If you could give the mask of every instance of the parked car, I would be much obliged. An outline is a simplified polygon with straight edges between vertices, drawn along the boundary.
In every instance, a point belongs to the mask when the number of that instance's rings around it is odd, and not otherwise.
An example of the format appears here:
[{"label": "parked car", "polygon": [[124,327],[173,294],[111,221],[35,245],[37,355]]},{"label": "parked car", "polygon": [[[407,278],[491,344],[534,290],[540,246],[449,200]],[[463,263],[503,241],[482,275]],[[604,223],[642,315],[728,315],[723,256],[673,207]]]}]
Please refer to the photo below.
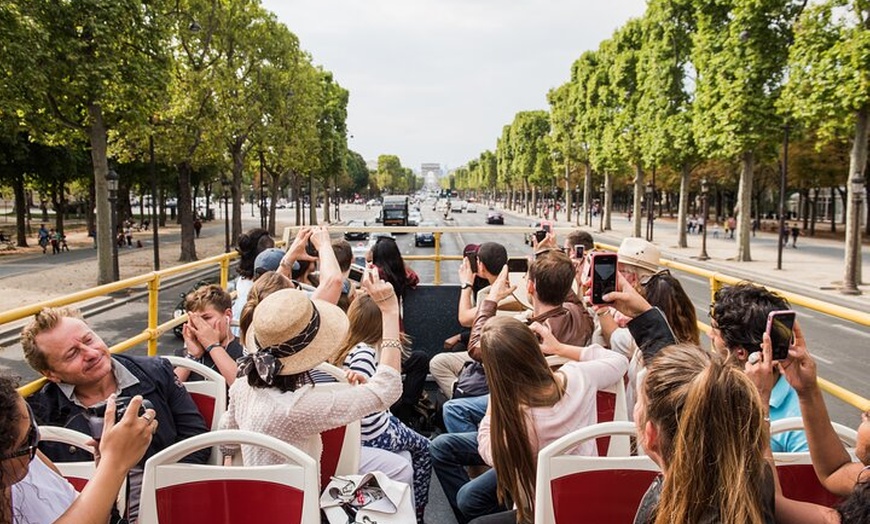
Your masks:
[{"label": "parked car", "polygon": [[493,224],[504,225],[504,218],[502,213],[494,210],[490,210],[487,214],[486,223],[489,224]]},{"label": "parked car", "polygon": [[[434,233],[430,232],[416,232],[415,235],[415,247],[430,246],[434,247],[435,243],[435,238]],[[436,225],[434,222],[426,221],[419,224],[420,227],[435,227]]]},{"label": "parked car", "polygon": [[[351,241],[352,240],[366,240],[370,237],[368,232],[357,232],[345,231],[344,236],[345,240]],[[352,220],[348,222],[347,227],[353,228],[358,227],[364,227],[367,225],[365,221],[361,220]]]},{"label": "parked car", "polygon": [[465,211],[467,213],[477,213],[477,207],[476,205],[472,203],[468,203],[466,206]]}]

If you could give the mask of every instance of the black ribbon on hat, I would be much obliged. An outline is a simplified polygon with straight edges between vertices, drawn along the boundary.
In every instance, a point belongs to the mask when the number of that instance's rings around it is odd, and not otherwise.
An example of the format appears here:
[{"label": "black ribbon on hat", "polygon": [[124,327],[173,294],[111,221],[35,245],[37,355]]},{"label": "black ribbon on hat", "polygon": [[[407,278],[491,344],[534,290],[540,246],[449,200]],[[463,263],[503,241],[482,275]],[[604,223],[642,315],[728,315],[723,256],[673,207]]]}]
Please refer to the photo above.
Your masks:
[{"label": "black ribbon on hat", "polygon": [[290,339],[276,345],[261,347],[259,341],[254,337],[257,351],[241,357],[238,361],[238,370],[237,377],[247,376],[253,365],[262,380],[271,385],[275,376],[279,375],[284,366],[280,359],[290,356],[307,347],[315,338],[319,330],[321,317],[317,308],[312,304],[313,312],[308,324],[302,331]]}]

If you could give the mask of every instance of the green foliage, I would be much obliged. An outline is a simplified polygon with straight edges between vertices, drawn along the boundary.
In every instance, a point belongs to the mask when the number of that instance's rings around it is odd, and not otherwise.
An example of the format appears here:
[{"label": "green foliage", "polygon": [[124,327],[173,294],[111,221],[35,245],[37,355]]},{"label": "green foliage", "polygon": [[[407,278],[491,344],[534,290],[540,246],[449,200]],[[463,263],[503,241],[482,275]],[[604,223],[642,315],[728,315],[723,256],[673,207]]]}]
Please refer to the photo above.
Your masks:
[{"label": "green foliage", "polygon": [[408,180],[404,169],[398,156],[385,154],[378,157],[378,167],[376,176],[378,187],[383,190],[387,190],[393,193],[398,194],[406,193],[408,190]]},{"label": "green foliage", "polygon": [[512,171],[518,174],[520,178],[528,182],[541,185],[549,182],[552,175],[549,147],[547,137],[550,131],[549,113],[541,110],[536,111],[525,111],[517,113],[511,126]]}]

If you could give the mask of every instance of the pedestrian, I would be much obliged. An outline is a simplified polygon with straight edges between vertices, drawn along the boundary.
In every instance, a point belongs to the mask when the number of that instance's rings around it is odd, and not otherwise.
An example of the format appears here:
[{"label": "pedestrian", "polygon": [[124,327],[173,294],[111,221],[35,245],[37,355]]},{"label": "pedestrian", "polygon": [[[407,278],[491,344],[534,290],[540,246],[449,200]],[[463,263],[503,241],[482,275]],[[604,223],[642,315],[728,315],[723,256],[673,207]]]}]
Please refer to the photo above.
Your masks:
[{"label": "pedestrian", "polygon": [[756,217],[752,222],[752,236],[755,237],[757,231],[760,227],[760,220]]},{"label": "pedestrian", "polygon": [[201,231],[202,227],[202,223],[198,215],[195,219],[193,224],[196,238],[199,238],[200,236]]},{"label": "pedestrian", "polygon": [[132,227],[129,221],[128,221],[125,226],[124,231],[124,235],[126,242],[126,244],[128,248],[132,248]]},{"label": "pedestrian", "polygon": [[38,243],[42,249],[44,255],[46,252],[49,241],[49,236],[50,234],[44,223],[41,225],[38,231]]},{"label": "pedestrian", "polygon": [[730,232],[729,237],[730,239],[734,239],[734,233],[737,225],[736,218],[732,216],[728,220],[727,226],[727,230]]},{"label": "pedestrian", "polygon": [[[796,249],[796,242],[798,238],[800,235],[800,230],[797,223],[794,223],[791,228],[792,244],[794,249],[795,247]],[[786,243],[787,241],[787,236],[786,238]]]},{"label": "pedestrian", "polygon": [[719,222],[717,222],[713,224],[712,232],[714,238],[719,238],[720,227],[718,223]]},{"label": "pedestrian", "polygon": [[52,250],[52,254],[56,254],[60,252],[59,245],[58,233],[52,228],[49,232],[49,240]]},{"label": "pedestrian", "polygon": [[65,234],[59,234],[60,251],[64,251],[69,252],[70,250],[67,243]]}]

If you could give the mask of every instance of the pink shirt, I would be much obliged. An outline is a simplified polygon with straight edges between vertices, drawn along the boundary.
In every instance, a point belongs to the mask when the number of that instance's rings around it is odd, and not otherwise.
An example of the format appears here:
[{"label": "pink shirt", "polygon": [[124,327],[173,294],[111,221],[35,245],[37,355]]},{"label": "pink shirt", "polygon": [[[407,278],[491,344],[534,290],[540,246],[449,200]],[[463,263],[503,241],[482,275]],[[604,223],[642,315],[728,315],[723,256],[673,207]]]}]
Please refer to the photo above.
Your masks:
[{"label": "pink shirt", "polygon": [[[566,379],[566,392],[554,406],[546,407],[527,408],[529,438],[537,460],[537,451],[565,435],[578,429],[597,423],[597,391],[608,387],[622,379],[628,368],[628,361],[625,356],[597,345],[590,345],[581,351],[581,361],[568,363],[562,366],[557,373],[562,372]],[[493,465],[491,446],[490,419],[488,412],[481,422],[478,434],[478,450],[485,463]],[[594,439],[577,446],[570,454],[597,456],[597,450]]]}]

